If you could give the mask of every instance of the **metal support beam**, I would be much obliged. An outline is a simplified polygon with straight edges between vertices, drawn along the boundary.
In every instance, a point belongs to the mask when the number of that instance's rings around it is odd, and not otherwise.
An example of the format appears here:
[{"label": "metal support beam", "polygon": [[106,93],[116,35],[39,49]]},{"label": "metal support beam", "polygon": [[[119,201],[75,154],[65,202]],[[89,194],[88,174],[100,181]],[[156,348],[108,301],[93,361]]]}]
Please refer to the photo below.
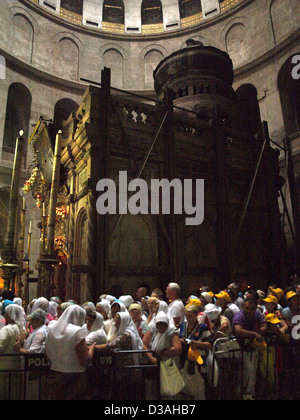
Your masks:
[{"label": "metal support beam", "polygon": [[245,218],[253,191],[256,180],[263,156],[266,146],[267,142],[269,138],[268,126],[266,121],[264,121],[262,126],[263,130],[264,139],[262,145],[258,158],[252,179],[249,189],[248,193],[244,202],[243,210],[234,240],[233,249],[236,249],[240,235],[240,234]]}]

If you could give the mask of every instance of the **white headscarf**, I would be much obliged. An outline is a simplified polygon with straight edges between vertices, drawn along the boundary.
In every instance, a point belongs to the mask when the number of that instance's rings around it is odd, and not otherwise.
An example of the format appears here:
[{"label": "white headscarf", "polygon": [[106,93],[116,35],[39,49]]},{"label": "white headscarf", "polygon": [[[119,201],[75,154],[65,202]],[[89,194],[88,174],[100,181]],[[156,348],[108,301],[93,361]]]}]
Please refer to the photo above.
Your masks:
[{"label": "white headscarf", "polygon": [[21,334],[24,329],[25,321],[25,317],[23,308],[16,304],[11,304],[6,307],[5,312],[10,318],[18,327],[20,331]]},{"label": "white headscarf", "polygon": [[[143,350],[143,344],[135,325],[129,313],[127,312],[122,312],[118,314],[120,316],[121,322],[120,327],[119,327],[117,332],[117,336],[119,336],[125,332],[125,331],[129,333],[131,337],[132,346],[132,350]],[[138,354],[133,354],[133,357],[135,365],[139,364],[140,356],[142,355]]]},{"label": "white headscarf", "polygon": [[104,310],[109,318],[111,314],[111,306],[109,301],[105,299],[103,299],[95,305],[97,306],[95,307],[100,306],[104,309]]},{"label": "white headscarf", "polygon": [[[49,332],[47,338],[47,345],[51,344],[59,346],[59,341],[71,338],[75,334],[80,330],[84,331],[82,328],[85,322],[86,315],[86,311],[78,305],[71,305],[65,310],[57,322],[53,323],[49,328]],[[79,334],[78,341],[77,345],[84,337],[87,333],[85,330],[85,334]]]},{"label": "white headscarf", "polygon": [[[96,318],[90,330],[88,330],[88,334],[85,339],[88,345],[92,345],[94,343],[99,344],[103,344],[107,343],[107,336],[105,331],[103,327],[104,322],[104,318],[103,317],[100,313],[96,313]],[[87,329],[87,324],[83,327]]]},{"label": "white headscarf", "polygon": [[32,309],[33,305],[37,299],[34,299],[28,304],[26,312],[28,316],[29,315],[32,313]]},{"label": "white headscarf", "polygon": [[54,301],[50,301],[49,304],[48,311],[50,315],[54,318],[56,316],[57,312],[57,308],[59,304],[58,303]]},{"label": "white headscarf", "polygon": [[116,313],[127,312],[127,310],[125,306],[122,302],[118,301],[113,302],[111,305],[111,309],[113,305],[118,304],[120,308],[120,310]]},{"label": "white headscarf", "polygon": [[168,305],[165,301],[159,300],[159,305],[158,312],[163,312],[167,314],[168,310]]},{"label": "white headscarf", "polygon": [[21,298],[17,297],[15,297],[13,301],[14,303],[20,306],[22,306],[23,301],[22,300]]},{"label": "white headscarf", "polygon": [[119,299],[125,306],[127,310],[129,307],[134,301],[131,295],[124,295],[119,297]]},{"label": "white headscarf", "polygon": [[49,302],[46,298],[42,297],[39,297],[34,303],[32,308],[32,312],[33,312],[40,308],[41,309],[48,313],[49,306]]},{"label": "white headscarf", "polygon": [[[176,327],[170,326],[169,319],[169,317],[163,312],[159,312],[156,317],[155,322],[155,329],[152,334],[152,338],[150,345],[151,350],[156,352],[160,352],[171,347],[171,338],[173,337],[174,333],[178,331]],[[163,334],[159,332],[156,328],[156,325],[160,322],[167,324],[168,328],[167,329]]]},{"label": "white headscarf", "polygon": [[90,332],[95,332],[103,328],[104,319],[102,315],[100,313],[96,312],[96,318],[92,326],[91,330],[88,331]]},{"label": "white headscarf", "polygon": [[107,300],[112,304],[116,299],[117,298],[111,295],[106,295],[105,298]]}]

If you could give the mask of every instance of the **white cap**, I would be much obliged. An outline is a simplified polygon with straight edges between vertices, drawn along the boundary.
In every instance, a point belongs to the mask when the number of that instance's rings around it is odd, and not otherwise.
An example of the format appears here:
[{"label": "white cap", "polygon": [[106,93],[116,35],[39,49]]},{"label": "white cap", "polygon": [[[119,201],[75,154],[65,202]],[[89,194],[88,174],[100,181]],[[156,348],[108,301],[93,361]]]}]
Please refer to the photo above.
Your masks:
[{"label": "white cap", "polygon": [[220,314],[222,310],[222,308],[216,305],[212,304],[209,304],[205,306],[205,310],[204,312],[207,316],[210,321],[214,321]]}]

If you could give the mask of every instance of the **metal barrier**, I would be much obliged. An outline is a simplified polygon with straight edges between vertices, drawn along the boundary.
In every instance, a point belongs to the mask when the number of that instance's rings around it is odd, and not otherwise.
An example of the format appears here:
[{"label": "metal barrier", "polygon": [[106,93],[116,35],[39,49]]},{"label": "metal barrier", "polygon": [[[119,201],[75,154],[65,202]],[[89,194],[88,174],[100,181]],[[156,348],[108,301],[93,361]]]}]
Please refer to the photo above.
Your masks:
[{"label": "metal barrier", "polygon": [[[142,356],[149,352],[154,357],[158,359],[157,353],[149,350],[116,350],[110,354],[105,354],[95,353],[93,364],[96,370],[100,370],[106,381],[106,398],[108,392],[110,394],[108,399],[117,399],[136,400],[160,400],[160,362],[155,365],[147,363],[145,359],[140,360],[141,364],[128,364],[129,357],[136,355]],[[122,360],[126,362],[122,365]]]},{"label": "metal barrier", "polygon": [[[254,346],[250,340],[238,340],[233,336],[229,338],[222,337],[215,342],[213,348],[213,361],[211,367],[212,371],[211,376],[214,379],[212,385],[215,389],[215,398],[219,400],[243,399],[249,381],[252,377],[256,379],[252,386],[255,390],[255,398],[267,400],[272,399],[278,399],[285,385],[283,381],[279,380],[279,365],[278,356],[280,349],[290,349],[289,345],[282,343],[278,343],[276,336],[266,336],[263,344],[258,343]],[[281,364],[281,370],[285,368]]]},{"label": "metal barrier", "polygon": [[49,371],[50,365],[46,360],[43,354],[0,354],[0,400],[25,400],[29,399],[34,400],[41,400],[46,399],[46,392],[47,376]]},{"label": "metal barrier", "polygon": [[[141,355],[147,353],[151,353],[154,357],[158,357],[153,351],[141,351],[115,351],[114,353],[106,354],[95,353],[93,364],[87,369],[87,374],[91,381],[91,399],[114,399],[121,385],[123,397],[126,393],[126,399],[140,400],[153,399],[160,400],[160,364],[154,365],[143,363],[136,365],[132,363],[122,366],[122,357],[137,354]],[[47,390],[47,380],[51,365],[45,358],[43,354],[2,354],[0,357],[0,400],[44,400],[48,399]],[[150,386],[150,393],[146,388],[149,383],[155,386]],[[122,376],[122,383],[118,380]]]},{"label": "metal barrier", "polygon": [[[283,345],[283,350],[287,352],[288,357],[284,356],[284,360],[290,370],[283,364],[283,373],[278,368],[278,343],[270,336],[266,341],[267,346],[262,350],[246,351],[249,343],[245,342],[240,345],[235,338],[221,338],[214,343],[210,376],[212,380],[210,387],[214,389],[214,393],[210,393],[209,399],[224,400],[242,399],[244,392],[244,359],[252,360],[256,378],[256,399],[280,399],[281,392],[285,393],[289,399],[299,399],[299,348],[299,344],[293,346]],[[123,399],[130,400],[160,400],[160,362],[155,365],[147,364],[144,359],[138,364],[134,364],[131,356],[149,353],[158,358],[154,352],[145,350],[139,351],[132,351],[128,350],[105,354],[95,353],[93,363],[86,372],[90,378],[90,399],[111,400]],[[42,354],[0,354],[0,400],[47,400],[47,381],[50,365]],[[258,359],[254,359],[254,353],[259,355]],[[127,358],[126,363],[122,363],[123,358]],[[288,382],[284,381],[282,377],[286,376]]]}]

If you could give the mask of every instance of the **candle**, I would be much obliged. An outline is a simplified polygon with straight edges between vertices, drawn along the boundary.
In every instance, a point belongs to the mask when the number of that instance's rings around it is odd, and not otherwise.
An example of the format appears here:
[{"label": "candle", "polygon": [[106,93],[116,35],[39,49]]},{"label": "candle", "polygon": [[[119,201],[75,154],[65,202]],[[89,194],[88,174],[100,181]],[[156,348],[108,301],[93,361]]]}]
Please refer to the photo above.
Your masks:
[{"label": "candle", "polygon": [[45,204],[43,201],[43,217],[47,216],[46,215],[45,210]]},{"label": "candle", "polygon": [[28,233],[31,234],[32,232],[32,223],[30,220],[29,229]]},{"label": "candle", "polygon": [[23,210],[26,210],[25,197],[23,197]]}]

